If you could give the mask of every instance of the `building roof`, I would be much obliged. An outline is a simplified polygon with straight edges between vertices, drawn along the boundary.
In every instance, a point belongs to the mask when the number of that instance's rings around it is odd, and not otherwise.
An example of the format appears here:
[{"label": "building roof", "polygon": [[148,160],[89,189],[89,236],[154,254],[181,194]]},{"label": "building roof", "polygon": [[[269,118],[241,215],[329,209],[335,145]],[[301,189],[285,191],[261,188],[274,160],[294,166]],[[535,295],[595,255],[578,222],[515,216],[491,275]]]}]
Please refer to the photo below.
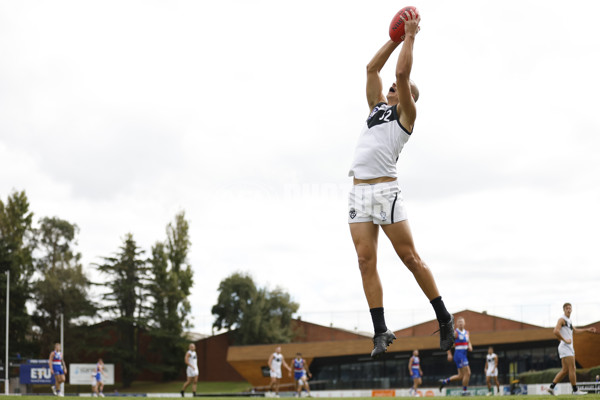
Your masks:
[{"label": "building roof", "polygon": [[291,321],[292,329],[297,335],[291,341],[297,343],[302,342],[332,341],[337,340],[349,340],[370,338],[372,334],[368,333],[356,332],[330,326],[329,327],[304,321],[299,318]]},{"label": "building roof", "polygon": [[[485,312],[478,312],[466,309],[454,314],[455,320],[459,317],[464,317],[466,329],[472,333],[518,330],[529,329],[539,329],[543,327],[488,314]],[[426,336],[430,335],[438,329],[438,323],[435,319],[429,321],[396,331],[394,332],[397,337]]]}]

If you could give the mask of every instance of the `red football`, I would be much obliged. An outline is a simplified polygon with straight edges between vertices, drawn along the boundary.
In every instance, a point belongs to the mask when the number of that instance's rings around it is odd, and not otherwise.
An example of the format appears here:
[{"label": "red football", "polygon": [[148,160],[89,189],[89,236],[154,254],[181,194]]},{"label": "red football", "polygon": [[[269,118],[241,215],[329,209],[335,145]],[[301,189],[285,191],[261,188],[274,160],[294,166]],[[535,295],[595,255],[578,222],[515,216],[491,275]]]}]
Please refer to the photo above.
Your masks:
[{"label": "red football", "polygon": [[389,30],[389,34],[392,41],[397,42],[402,42],[405,37],[405,32],[404,21],[401,17],[407,18],[404,14],[407,11],[413,10],[418,17],[418,12],[415,6],[408,6],[403,8],[397,13],[396,13],[391,22]]}]

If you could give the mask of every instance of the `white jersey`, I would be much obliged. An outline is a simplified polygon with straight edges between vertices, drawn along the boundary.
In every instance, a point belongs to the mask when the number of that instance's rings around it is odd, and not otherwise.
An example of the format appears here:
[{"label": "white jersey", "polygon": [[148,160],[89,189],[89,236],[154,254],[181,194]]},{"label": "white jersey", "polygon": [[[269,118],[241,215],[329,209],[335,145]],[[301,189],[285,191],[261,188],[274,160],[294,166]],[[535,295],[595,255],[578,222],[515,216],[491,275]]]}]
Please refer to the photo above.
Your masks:
[{"label": "white jersey", "polygon": [[283,361],[283,357],[281,353],[273,353],[272,358],[271,364],[271,368],[276,371],[281,371],[282,361]]},{"label": "white jersey", "polygon": [[563,358],[567,356],[574,356],[573,337],[573,326],[571,320],[565,314],[561,317],[565,323],[560,329],[560,333],[563,338],[572,342],[569,344],[561,340],[558,347],[559,355],[560,358]]},{"label": "white jersey", "polygon": [[497,365],[496,366],[497,355],[494,353],[490,354],[487,354],[486,357],[487,365],[486,376],[497,376],[497,369],[496,371]]},{"label": "white jersey", "polygon": [[188,367],[190,364],[192,365],[194,369],[198,369],[197,362],[197,355],[195,351],[189,350],[188,350],[187,354],[189,355],[188,360]]},{"label": "white jersey", "polygon": [[354,160],[349,171],[349,176],[359,179],[370,179],[382,177],[397,177],[396,164],[400,153],[411,134],[400,124],[396,106],[390,106],[382,102],[374,107],[367,120],[359,137],[355,152]]},{"label": "white jersey", "polygon": [[186,370],[186,374],[188,378],[192,378],[198,376],[199,374],[197,363],[197,356],[195,351],[190,350],[189,349],[187,353],[188,357],[188,365]]},{"label": "white jersey", "polygon": [[270,377],[273,378],[281,379],[282,377],[282,373],[281,368],[283,360],[283,355],[280,353],[276,352],[272,354],[271,364]]}]

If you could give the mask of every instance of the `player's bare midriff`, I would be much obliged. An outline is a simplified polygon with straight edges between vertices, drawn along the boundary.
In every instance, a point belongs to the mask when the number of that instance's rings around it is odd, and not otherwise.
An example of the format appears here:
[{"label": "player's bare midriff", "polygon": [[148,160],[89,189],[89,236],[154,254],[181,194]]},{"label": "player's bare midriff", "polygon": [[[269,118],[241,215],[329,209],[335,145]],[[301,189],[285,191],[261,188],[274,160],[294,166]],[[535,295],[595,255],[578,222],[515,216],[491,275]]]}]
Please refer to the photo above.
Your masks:
[{"label": "player's bare midriff", "polygon": [[359,179],[355,178],[353,179],[353,183],[354,185],[361,184],[375,184],[379,183],[396,181],[398,179],[393,177],[389,177],[385,176],[387,177],[381,177],[370,179]]}]

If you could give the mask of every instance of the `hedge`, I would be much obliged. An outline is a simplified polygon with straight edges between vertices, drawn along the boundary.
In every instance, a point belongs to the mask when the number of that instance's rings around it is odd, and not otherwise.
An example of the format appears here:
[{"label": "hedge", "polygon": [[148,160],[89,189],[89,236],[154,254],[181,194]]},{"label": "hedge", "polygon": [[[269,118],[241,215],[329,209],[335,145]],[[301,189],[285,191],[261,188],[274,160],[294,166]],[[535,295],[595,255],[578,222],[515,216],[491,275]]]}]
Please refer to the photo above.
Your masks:
[{"label": "hedge", "polygon": [[[525,372],[518,375],[518,378],[522,384],[535,384],[550,383],[561,369],[559,368],[553,368],[540,371],[535,371]],[[586,382],[595,381],[596,375],[600,375],[600,366],[596,366],[588,369],[576,369],[577,382]],[[562,380],[567,383],[568,377],[566,377]]]}]

